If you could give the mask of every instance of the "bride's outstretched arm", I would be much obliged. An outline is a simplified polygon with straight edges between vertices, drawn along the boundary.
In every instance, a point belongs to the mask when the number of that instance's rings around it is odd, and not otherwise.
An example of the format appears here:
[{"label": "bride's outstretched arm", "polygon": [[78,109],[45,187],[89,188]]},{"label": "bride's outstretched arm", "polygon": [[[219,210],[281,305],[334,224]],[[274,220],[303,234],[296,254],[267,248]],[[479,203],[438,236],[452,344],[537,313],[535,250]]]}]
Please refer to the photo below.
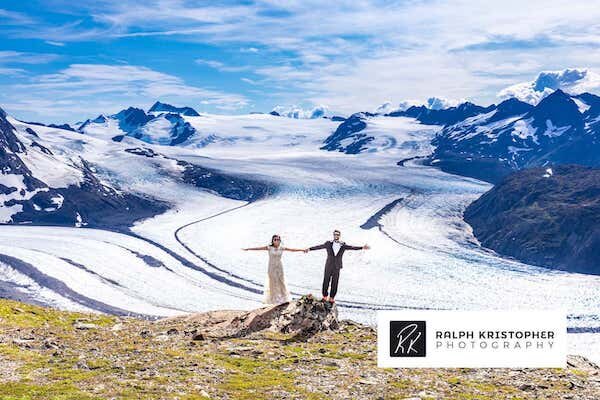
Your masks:
[{"label": "bride's outstretched arm", "polygon": [[283,249],[287,251],[298,252],[303,252],[306,250],[304,249],[292,248],[286,247]]},{"label": "bride's outstretched arm", "polygon": [[254,250],[268,250],[268,247],[267,246],[264,246],[260,247],[245,248],[241,249],[245,251]]}]

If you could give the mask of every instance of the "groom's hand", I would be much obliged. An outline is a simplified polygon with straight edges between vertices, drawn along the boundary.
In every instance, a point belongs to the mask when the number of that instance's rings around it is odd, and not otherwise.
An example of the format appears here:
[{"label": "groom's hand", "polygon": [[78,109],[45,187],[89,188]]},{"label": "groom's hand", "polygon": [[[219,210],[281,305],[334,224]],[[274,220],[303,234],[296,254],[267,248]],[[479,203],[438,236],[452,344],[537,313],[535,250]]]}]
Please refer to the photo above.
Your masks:
[{"label": "groom's hand", "polygon": [[367,244],[366,243],[363,247],[364,250],[366,250],[370,249],[370,246]]},{"label": "groom's hand", "polygon": [[309,249],[307,248],[303,250],[304,253],[308,253],[309,251]]}]

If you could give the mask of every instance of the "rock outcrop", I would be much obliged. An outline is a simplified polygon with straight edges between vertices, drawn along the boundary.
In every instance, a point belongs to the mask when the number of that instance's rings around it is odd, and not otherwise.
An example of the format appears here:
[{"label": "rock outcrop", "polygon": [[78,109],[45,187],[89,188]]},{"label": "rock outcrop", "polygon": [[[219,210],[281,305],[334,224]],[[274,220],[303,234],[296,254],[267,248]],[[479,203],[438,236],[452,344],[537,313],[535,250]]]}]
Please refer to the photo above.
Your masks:
[{"label": "rock outcrop", "polygon": [[322,331],[337,330],[339,326],[337,305],[316,300],[311,296],[304,296],[296,301],[249,311],[216,311],[189,315],[184,317],[167,318],[156,322],[158,324],[171,324],[175,322],[180,322],[185,332],[199,340],[206,338],[224,338],[243,337],[259,331],[269,331],[300,336],[310,336]]}]

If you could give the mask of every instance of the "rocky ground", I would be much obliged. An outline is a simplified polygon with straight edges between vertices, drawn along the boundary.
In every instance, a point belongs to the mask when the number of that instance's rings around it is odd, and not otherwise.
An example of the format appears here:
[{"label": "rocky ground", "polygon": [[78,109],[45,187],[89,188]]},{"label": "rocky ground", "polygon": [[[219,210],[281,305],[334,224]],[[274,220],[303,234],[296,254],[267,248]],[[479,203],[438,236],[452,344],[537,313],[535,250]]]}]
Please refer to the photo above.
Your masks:
[{"label": "rocky ground", "polygon": [[373,329],[348,321],[338,321],[336,309],[307,297],[295,303],[250,312],[222,311],[154,321],[99,315],[64,312],[0,299],[0,399],[339,399],[600,399],[600,369],[580,357],[570,357],[568,369],[379,369],[376,365],[376,335]]}]

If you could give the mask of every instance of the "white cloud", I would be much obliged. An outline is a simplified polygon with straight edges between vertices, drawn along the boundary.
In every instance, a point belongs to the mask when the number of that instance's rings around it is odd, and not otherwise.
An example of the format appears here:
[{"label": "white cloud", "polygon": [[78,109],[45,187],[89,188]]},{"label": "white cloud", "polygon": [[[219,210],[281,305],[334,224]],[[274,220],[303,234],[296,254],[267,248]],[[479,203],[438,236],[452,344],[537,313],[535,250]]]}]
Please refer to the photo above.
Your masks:
[{"label": "white cloud", "polygon": [[[78,113],[82,118],[92,113],[104,112],[108,113],[115,112],[124,107],[134,105],[147,107],[157,99],[193,106],[203,104],[226,110],[237,109],[247,105],[247,100],[244,96],[206,89],[189,85],[177,77],[140,66],[92,64],[74,64],[57,73],[38,76],[25,83],[19,83],[9,86],[10,90],[4,102],[8,110],[23,111],[55,119],[66,118],[70,119]],[[139,104],[140,99],[144,99],[145,104]]]},{"label": "white cloud", "polygon": [[382,114],[386,114],[396,110],[397,109],[393,106],[391,101],[387,101],[377,107],[374,111],[375,113]]},{"label": "white cloud", "polygon": [[456,106],[465,100],[451,100],[443,98],[437,97],[429,97],[426,101],[410,100],[405,100],[400,102],[399,104],[395,105],[390,101],[385,102],[379,106],[375,109],[375,113],[383,114],[387,114],[396,111],[404,111],[413,106],[421,106],[423,105],[428,108],[434,110],[438,110]]},{"label": "white cloud", "polygon": [[[57,12],[66,11],[74,16],[69,24],[59,25],[43,22],[9,30],[12,36],[63,42],[87,40],[105,40],[141,36],[160,36],[164,39],[207,44],[235,52],[237,56],[255,61],[258,50],[262,56],[249,79],[257,80],[269,87],[269,95],[278,104],[297,104],[307,99],[316,104],[327,104],[332,110],[343,112],[374,109],[384,99],[427,98],[431,95],[449,98],[471,98],[479,103],[495,100],[495,93],[513,83],[524,80],[541,70],[560,70],[571,65],[587,65],[592,69],[600,68],[600,59],[594,56],[600,36],[597,22],[600,18],[600,9],[587,2],[565,2],[561,0],[507,0],[495,3],[460,0],[449,2],[429,1],[382,2],[377,0],[325,2],[314,0],[282,2],[271,0],[250,1],[240,5],[217,1],[208,3],[179,0],[116,1],[100,0],[81,0],[75,4],[64,0],[53,0]],[[93,24],[85,23],[76,17],[92,15]],[[213,68],[238,68],[205,60],[213,63]]]},{"label": "white cloud", "polygon": [[577,94],[585,92],[596,91],[600,89],[600,74],[584,68],[574,68],[558,71],[546,71],[539,73],[535,80],[528,82],[519,83],[505,88],[498,93],[498,97],[503,99],[513,97],[532,104],[536,104],[549,94],[558,89],[573,94]]},{"label": "white cloud", "polygon": [[29,65],[46,64],[59,58],[59,56],[55,54],[37,53],[31,53],[12,51],[0,51],[0,74],[24,76],[26,74],[26,70],[20,67],[16,67],[15,65],[22,65],[24,64]]},{"label": "white cloud", "polygon": [[35,53],[12,51],[0,51],[0,64],[43,64],[48,63],[55,60],[59,58],[58,54],[42,53]]},{"label": "white cloud", "polygon": [[320,118],[327,115],[327,108],[321,105],[310,109],[304,109],[300,107],[296,106],[277,106],[272,109],[282,116],[290,118],[301,119],[311,119]]},{"label": "white cloud", "polygon": [[3,24],[14,25],[24,25],[33,23],[33,20],[25,14],[4,9],[0,9],[0,18]]},{"label": "white cloud", "polygon": [[249,78],[244,77],[239,79],[242,79],[240,80],[251,85],[258,85],[260,82],[257,81]]},{"label": "white cloud", "polygon": [[205,65],[211,68],[218,70],[222,72],[239,72],[248,70],[250,68],[247,66],[230,66],[222,62],[215,60],[195,59],[195,63],[199,65]]},{"label": "white cloud", "polygon": [[426,104],[427,108],[434,110],[446,109],[447,108],[456,106],[462,102],[464,101],[459,100],[452,100],[444,98],[438,97],[430,97],[429,99],[428,97]]},{"label": "white cloud", "polygon": [[65,45],[66,44],[62,42],[50,41],[49,40],[44,42],[50,45],[60,47],[64,47]]},{"label": "white cloud", "polygon": [[393,104],[391,101],[387,101],[382,104],[375,109],[374,112],[380,114],[387,114],[396,111],[404,111],[413,106],[419,106],[425,104],[416,100],[404,100],[397,104]]}]

